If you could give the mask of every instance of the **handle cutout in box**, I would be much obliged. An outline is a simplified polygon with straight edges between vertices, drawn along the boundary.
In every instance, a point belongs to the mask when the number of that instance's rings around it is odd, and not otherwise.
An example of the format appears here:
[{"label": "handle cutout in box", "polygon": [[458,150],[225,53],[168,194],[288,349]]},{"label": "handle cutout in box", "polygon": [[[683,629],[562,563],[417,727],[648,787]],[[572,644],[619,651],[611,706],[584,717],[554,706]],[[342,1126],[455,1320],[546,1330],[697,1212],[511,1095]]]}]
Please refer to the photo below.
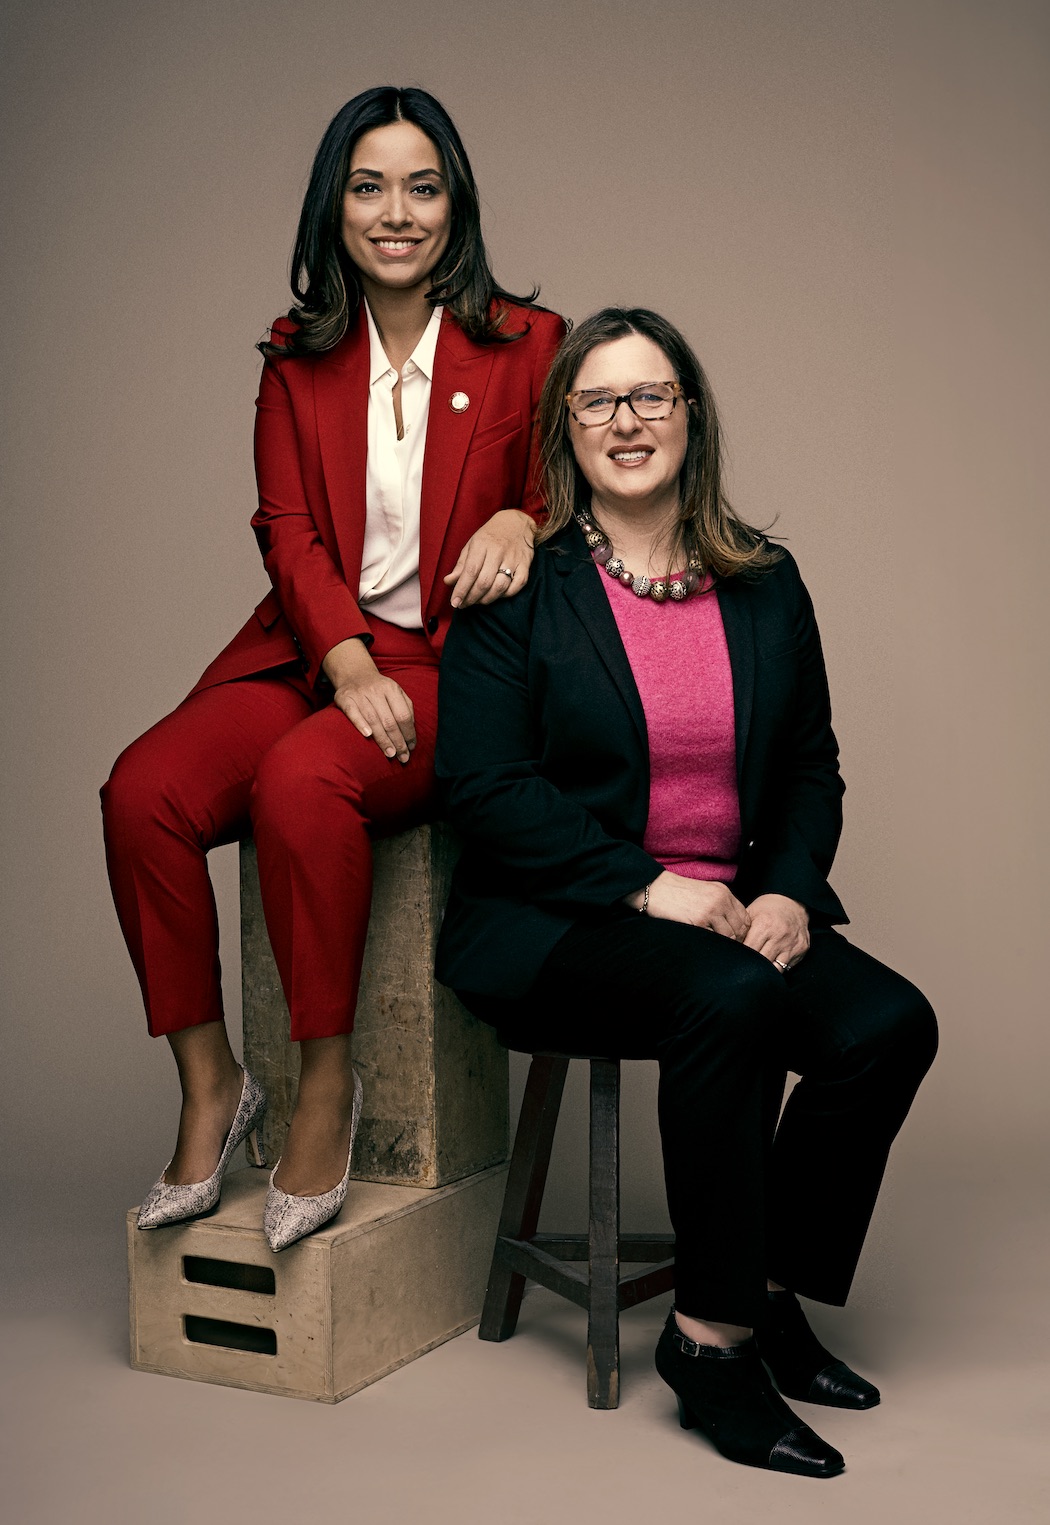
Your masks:
[{"label": "handle cutout in box", "polygon": [[185,1315],[183,1321],[185,1337],[189,1342],[273,1356],[277,1353],[276,1333],[272,1329],[193,1315]]},{"label": "handle cutout in box", "polygon": [[275,1292],[275,1275],[272,1268],[260,1265],[195,1256],[183,1256],[183,1275],[187,1282],[274,1296]]}]

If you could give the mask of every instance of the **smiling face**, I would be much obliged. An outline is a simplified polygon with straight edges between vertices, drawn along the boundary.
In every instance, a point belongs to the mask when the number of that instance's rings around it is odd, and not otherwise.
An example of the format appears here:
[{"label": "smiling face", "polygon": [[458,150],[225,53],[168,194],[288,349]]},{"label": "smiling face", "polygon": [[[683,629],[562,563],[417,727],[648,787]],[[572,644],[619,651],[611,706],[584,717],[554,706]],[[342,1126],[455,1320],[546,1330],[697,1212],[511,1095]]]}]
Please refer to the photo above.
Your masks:
[{"label": "smiling face", "polygon": [[[570,436],[578,467],[591,488],[593,508],[600,513],[603,507],[617,511],[673,512],[677,509],[679,478],[687,448],[689,404],[680,399],[668,417],[649,421],[638,418],[625,402],[619,405],[610,423],[585,428],[570,416]],[[654,341],[637,333],[596,346],[586,355],[571,385],[571,391],[602,389],[620,397],[647,382],[677,381],[671,362]]]},{"label": "smiling face", "polygon": [[447,248],[451,229],[451,202],[439,151],[429,137],[413,124],[401,120],[364,133],[354,146],[343,202],[342,239],[347,253],[357,268],[367,295],[369,285],[405,291],[429,288],[431,274]]}]

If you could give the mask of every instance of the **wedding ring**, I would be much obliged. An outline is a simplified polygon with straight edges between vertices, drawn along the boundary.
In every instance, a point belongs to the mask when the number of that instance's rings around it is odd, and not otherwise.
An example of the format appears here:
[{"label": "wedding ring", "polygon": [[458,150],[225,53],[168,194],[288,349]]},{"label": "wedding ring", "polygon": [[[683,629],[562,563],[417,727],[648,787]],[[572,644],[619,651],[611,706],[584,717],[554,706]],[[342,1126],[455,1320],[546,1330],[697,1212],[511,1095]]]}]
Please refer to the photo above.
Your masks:
[{"label": "wedding ring", "polygon": [[511,579],[515,576],[514,572],[511,568],[505,567],[500,567],[499,572]]},{"label": "wedding ring", "polygon": [[789,965],[778,959],[774,959],[773,961],[776,967],[778,967],[781,971],[785,973],[788,971]]}]

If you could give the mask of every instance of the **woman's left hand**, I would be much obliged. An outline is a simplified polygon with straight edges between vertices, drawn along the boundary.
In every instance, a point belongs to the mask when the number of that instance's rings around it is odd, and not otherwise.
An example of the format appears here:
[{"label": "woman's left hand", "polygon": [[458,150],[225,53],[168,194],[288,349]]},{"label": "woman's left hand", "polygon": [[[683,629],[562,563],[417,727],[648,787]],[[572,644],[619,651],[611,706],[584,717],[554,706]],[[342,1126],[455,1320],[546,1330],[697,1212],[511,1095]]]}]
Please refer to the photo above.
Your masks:
[{"label": "woman's left hand", "polygon": [[451,589],[451,603],[454,608],[481,603],[486,604],[518,593],[526,584],[534,553],[535,522],[520,509],[500,510],[474,533],[463,547],[455,566],[443,580]]},{"label": "woman's left hand", "polygon": [[786,896],[770,893],[758,897],[746,907],[752,921],[743,944],[757,951],[784,971],[800,960],[810,948],[809,914],[805,906]]}]

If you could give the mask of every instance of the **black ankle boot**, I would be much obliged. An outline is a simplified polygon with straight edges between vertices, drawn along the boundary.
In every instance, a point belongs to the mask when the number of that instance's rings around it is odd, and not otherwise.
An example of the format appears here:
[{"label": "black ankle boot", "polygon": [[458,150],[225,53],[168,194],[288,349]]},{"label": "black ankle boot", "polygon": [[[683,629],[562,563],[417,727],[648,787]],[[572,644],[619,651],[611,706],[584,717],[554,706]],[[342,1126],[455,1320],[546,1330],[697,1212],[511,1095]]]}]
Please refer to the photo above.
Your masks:
[{"label": "black ankle boot", "polygon": [[755,1335],[759,1353],[771,1373],[781,1393],[795,1400],[848,1409],[868,1409],[880,1403],[880,1390],[831,1354],[820,1342],[812,1331],[794,1294],[788,1291],[768,1292],[766,1317],[757,1329]]},{"label": "black ankle boot", "polygon": [[679,1329],[672,1309],[656,1349],[656,1369],[678,1398],[681,1427],[701,1429],[727,1459],[758,1467],[813,1477],[832,1477],[844,1471],[844,1458],[798,1418],[774,1390],[761,1361],[753,1338],[730,1348],[703,1346],[686,1338]]}]

